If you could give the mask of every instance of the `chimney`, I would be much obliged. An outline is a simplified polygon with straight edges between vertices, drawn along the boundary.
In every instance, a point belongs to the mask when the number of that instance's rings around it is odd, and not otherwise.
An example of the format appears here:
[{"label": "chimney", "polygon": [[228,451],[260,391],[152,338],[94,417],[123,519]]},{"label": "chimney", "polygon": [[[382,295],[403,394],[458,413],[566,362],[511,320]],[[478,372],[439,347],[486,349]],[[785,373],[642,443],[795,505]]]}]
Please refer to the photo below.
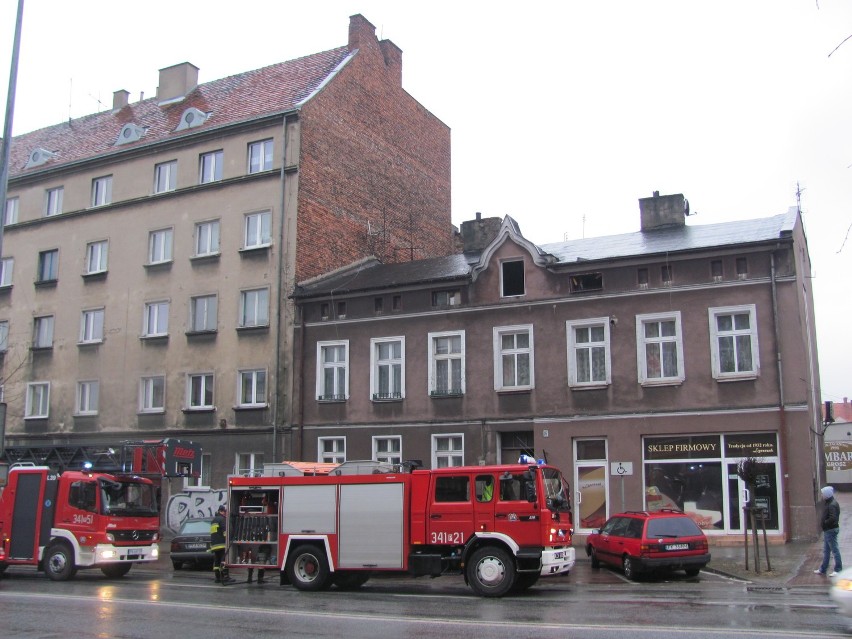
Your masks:
[{"label": "chimney", "polygon": [[113,111],[115,112],[120,110],[128,104],[129,98],[129,92],[125,90],[119,90],[114,92],[113,99]]},{"label": "chimney", "polygon": [[380,47],[389,76],[393,79],[395,86],[402,87],[402,50],[391,41],[386,39],[379,42]]},{"label": "chimney", "polygon": [[350,50],[365,48],[377,41],[375,33],[375,27],[361,14],[350,16],[349,35],[349,39],[348,46]]},{"label": "chimney", "polygon": [[639,199],[641,223],[641,231],[645,232],[657,229],[678,226],[685,226],[686,206],[686,200],[682,194],[660,196],[659,191],[654,191],[652,197]]},{"label": "chimney", "polygon": [[172,101],[176,101],[183,98],[197,86],[198,82],[198,68],[190,63],[186,62],[159,70],[159,85],[157,91],[157,97],[159,104]]},{"label": "chimney", "polygon": [[497,236],[500,231],[502,224],[502,219],[498,217],[487,218],[483,219],[481,213],[477,211],[476,219],[462,222],[460,233],[464,252],[470,252],[481,251],[491,243]]}]

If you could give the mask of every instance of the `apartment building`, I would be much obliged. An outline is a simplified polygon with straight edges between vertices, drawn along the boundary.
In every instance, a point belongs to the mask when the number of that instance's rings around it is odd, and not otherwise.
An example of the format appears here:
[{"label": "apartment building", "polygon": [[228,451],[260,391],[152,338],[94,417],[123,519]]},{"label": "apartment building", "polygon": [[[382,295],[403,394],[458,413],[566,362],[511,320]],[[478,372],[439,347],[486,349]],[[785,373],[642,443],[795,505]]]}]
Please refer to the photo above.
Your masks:
[{"label": "apartment building", "polygon": [[[688,204],[681,194],[640,199],[640,232],[538,245],[527,240],[513,218],[472,220],[461,225],[462,254],[392,265],[365,259],[329,275],[301,282],[294,293],[298,309],[296,333],[296,443],[299,459],[334,462],[366,458],[392,463],[419,458],[427,468],[512,461],[522,452],[557,464],[571,480],[576,528],[581,534],[601,525],[610,514],[626,509],[680,508],[691,514],[717,543],[742,542],[745,490],[765,510],[767,531],[774,540],[814,538],[819,459],[820,396],[808,249],[798,210],[770,217],[707,225],[687,224]],[[747,487],[737,474],[739,462],[753,457],[764,465],[757,485]]]},{"label": "apartment building", "polygon": [[116,91],[112,109],[14,137],[12,143],[0,286],[0,374],[7,407],[6,444],[17,445],[105,443],[172,436],[200,443],[205,451],[201,485],[224,486],[227,473],[257,471],[264,462],[290,458],[293,306],[288,296],[296,281],[324,273],[372,254],[385,261],[443,256],[454,250],[450,217],[450,129],[402,88],[402,52],[392,41],[376,39],[375,28],[360,14],[350,17],[347,45],[199,85],[199,68],[186,62],[161,70],[157,96],[132,102],[126,91]]}]

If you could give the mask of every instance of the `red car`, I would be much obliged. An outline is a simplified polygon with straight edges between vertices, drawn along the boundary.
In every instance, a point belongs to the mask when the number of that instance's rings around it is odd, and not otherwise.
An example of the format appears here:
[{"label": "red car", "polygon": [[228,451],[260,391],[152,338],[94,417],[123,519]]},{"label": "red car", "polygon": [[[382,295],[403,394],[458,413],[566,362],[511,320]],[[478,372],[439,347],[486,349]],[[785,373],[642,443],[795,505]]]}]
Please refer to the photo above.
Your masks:
[{"label": "red car", "polygon": [[612,516],[601,529],[590,534],[587,541],[586,552],[591,559],[592,567],[597,568],[603,563],[621,567],[626,577],[633,580],[643,573],[662,571],[684,570],[688,576],[694,576],[709,563],[711,556],[709,552],[707,539],[703,532],[689,516],[678,510],[665,509],[657,511],[629,511]]}]

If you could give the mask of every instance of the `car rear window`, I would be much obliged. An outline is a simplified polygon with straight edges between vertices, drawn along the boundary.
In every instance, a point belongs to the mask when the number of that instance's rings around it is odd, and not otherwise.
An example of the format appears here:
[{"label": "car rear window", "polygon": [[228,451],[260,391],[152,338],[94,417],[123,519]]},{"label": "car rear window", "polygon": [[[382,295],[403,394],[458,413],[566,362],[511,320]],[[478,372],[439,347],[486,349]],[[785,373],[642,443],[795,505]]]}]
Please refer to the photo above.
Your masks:
[{"label": "car rear window", "polygon": [[704,534],[693,520],[687,517],[663,517],[665,518],[653,519],[649,519],[647,536],[650,538],[659,537],[671,537],[698,536]]},{"label": "car rear window", "polygon": [[184,522],[182,529],[182,534],[197,534],[210,533],[211,529],[211,523],[208,521],[198,520],[200,521],[190,521],[192,520]]}]

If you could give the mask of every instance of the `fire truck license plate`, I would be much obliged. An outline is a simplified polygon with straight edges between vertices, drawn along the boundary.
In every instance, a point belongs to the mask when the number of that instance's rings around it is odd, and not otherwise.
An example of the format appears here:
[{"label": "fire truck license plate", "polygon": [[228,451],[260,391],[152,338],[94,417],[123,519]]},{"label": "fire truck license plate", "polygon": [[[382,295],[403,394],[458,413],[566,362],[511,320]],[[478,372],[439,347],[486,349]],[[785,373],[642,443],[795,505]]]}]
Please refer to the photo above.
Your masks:
[{"label": "fire truck license plate", "polygon": [[685,550],[689,550],[689,545],[685,543],[681,544],[669,544],[665,545],[665,550],[670,551]]},{"label": "fire truck license plate", "polygon": [[559,551],[554,553],[554,560],[560,560],[565,558],[565,552],[563,551]]}]

